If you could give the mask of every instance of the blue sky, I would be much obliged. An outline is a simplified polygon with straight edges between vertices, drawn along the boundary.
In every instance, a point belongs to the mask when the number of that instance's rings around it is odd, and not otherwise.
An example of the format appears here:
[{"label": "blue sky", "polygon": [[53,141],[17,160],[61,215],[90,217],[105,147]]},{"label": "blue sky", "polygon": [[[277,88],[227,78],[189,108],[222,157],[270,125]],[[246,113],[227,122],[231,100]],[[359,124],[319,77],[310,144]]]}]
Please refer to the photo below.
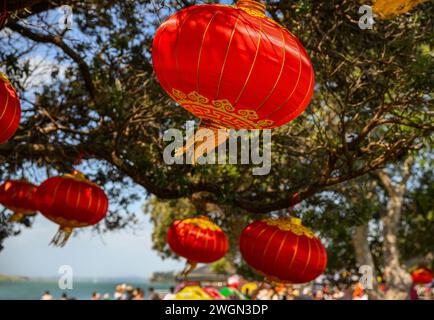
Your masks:
[{"label": "blue sky", "polygon": [[152,272],[159,271],[182,270],[184,262],[171,259],[162,260],[152,248],[151,239],[152,226],[147,217],[142,212],[141,204],[137,203],[134,208],[143,225],[138,231],[124,230],[101,235],[97,234],[90,229],[83,229],[75,237],[70,238],[65,248],[49,247],[48,243],[56,232],[58,226],[39,215],[31,229],[24,229],[21,235],[9,238],[4,242],[5,249],[0,252],[0,274],[18,275],[33,277],[57,277],[60,265],[71,265],[75,277],[111,277],[115,278],[130,277],[149,277]]},{"label": "blue sky", "polygon": [[[4,250],[0,252],[0,274],[16,275],[34,277],[58,277],[59,266],[70,265],[76,277],[148,277],[155,271],[181,270],[185,262],[172,260],[162,260],[152,249],[151,236],[152,226],[143,212],[142,206],[144,200],[132,205],[132,210],[141,221],[141,226],[136,231],[122,230],[101,235],[94,232],[91,228],[83,229],[75,237],[71,238],[64,248],[58,248],[47,245],[59,227],[38,214],[31,229],[23,229],[19,236],[6,239],[4,243]],[[38,66],[41,71],[31,78],[28,89],[29,94],[20,93],[22,98],[28,98],[31,102],[34,94],[43,83],[50,83],[49,68],[56,63],[53,59],[54,49],[43,45],[35,47],[27,56],[19,57],[24,63],[28,58],[32,66]],[[53,10],[46,21],[57,21],[59,17],[59,11]],[[72,31],[68,35],[76,39],[85,40],[80,33]],[[38,171],[35,175],[38,181],[33,182],[43,182]],[[69,64],[67,61],[61,70],[60,77],[62,77],[63,71]],[[19,39],[15,44],[19,46],[25,44]],[[31,173],[26,171],[27,176]],[[22,101],[24,106],[26,101]]]}]

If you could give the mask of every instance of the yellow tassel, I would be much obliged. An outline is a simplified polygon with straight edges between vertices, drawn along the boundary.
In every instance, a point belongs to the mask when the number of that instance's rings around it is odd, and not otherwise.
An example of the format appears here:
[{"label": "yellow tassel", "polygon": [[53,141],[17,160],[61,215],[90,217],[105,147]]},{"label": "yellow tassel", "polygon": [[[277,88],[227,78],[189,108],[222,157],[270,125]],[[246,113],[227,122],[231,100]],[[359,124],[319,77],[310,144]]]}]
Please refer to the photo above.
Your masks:
[{"label": "yellow tassel", "polygon": [[23,220],[24,218],[24,214],[19,212],[14,212],[14,214],[9,218],[8,222],[10,223],[19,222]]},{"label": "yellow tassel", "polygon": [[209,121],[202,120],[198,130],[197,131],[194,136],[187,141],[185,146],[175,151],[175,157],[179,157],[185,154],[193,147],[193,151],[192,155],[191,162],[194,166],[197,162],[198,158],[205,155],[205,153],[209,153],[218,148],[221,144],[225,143],[229,136],[229,130],[225,128],[219,126]]},{"label": "yellow tassel", "polygon": [[197,262],[187,261],[187,263],[185,269],[182,271],[181,276],[185,278],[197,267]]},{"label": "yellow tassel", "polygon": [[51,244],[58,247],[62,247],[65,246],[66,243],[72,233],[73,229],[73,228],[61,226],[56,234],[50,243],[51,246]]}]

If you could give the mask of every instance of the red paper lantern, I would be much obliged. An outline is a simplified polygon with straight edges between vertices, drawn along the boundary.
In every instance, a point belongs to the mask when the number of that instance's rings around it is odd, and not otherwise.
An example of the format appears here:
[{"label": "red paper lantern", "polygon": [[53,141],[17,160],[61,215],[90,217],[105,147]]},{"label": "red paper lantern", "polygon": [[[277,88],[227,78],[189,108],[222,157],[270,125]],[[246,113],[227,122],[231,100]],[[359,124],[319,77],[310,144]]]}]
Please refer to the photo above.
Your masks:
[{"label": "red paper lantern", "polygon": [[226,253],[228,249],[228,240],[222,229],[212,222],[206,217],[201,217],[174,221],[167,232],[167,241],[170,247],[176,254],[185,258],[191,266],[190,270],[183,272],[186,274],[193,269],[197,263],[210,263],[221,259]]},{"label": "red paper lantern", "polygon": [[56,245],[64,246],[74,228],[85,227],[96,224],[106,216],[108,208],[108,198],[102,189],[97,185],[87,180],[83,174],[77,171],[70,175],[66,175],[50,178],[43,182],[39,188],[37,194],[39,211],[48,219],[60,225],[59,231],[51,242]]},{"label": "red paper lantern", "polygon": [[414,283],[417,284],[428,284],[432,282],[433,278],[433,274],[431,270],[425,267],[421,267],[417,269],[412,273],[412,278]]},{"label": "red paper lantern", "polygon": [[4,74],[0,72],[0,144],[4,143],[13,136],[19,125],[20,120],[21,116],[21,111],[20,102],[17,94],[15,90],[7,78]]},{"label": "red paper lantern", "polygon": [[303,283],[311,281],[324,272],[327,262],[327,254],[325,249],[320,240],[307,228],[301,224],[301,220],[294,218],[291,219],[285,218],[279,219],[268,219],[255,222],[249,225],[243,230],[240,240],[240,249],[242,256],[250,266],[270,280],[279,282],[298,283]]},{"label": "red paper lantern", "polygon": [[7,181],[2,185],[0,187],[0,204],[1,204],[8,209],[14,212],[14,213],[9,220],[11,222],[20,221],[26,216],[33,215],[38,211],[36,199],[37,186],[36,186],[25,179],[21,180],[11,180]]},{"label": "red paper lantern", "polygon": [[258,1],[248,0],[238,0],[237,6],[225,5],[201,5],[188,7],[168,18],[157,30],[153,45],[153,63],[156,74],[164,90],[179,104],[197,117],[204,119],[202,126],[212,128],[253,129],[267,129],[281,126],[288,123],[304,111],[312,97],[314,85],[314,73],[311,62],[305,50],[297,38],[286,29],[265,15],[265,6]]}]

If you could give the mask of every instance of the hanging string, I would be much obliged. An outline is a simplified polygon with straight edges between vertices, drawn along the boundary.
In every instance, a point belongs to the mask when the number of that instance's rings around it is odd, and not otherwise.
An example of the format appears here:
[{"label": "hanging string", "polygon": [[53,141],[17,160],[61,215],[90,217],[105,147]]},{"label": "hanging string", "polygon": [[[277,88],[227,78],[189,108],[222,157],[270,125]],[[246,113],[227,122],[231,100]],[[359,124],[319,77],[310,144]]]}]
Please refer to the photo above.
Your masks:
[{"label": "hanging string", "polygon": [[81,148],[77,157],[73,163],[74,166],[79,165],[80,165],[84,156],[84,152]]},{"label": "hanging string", "polygon": [[0,28],[1,30],[6,22],[8,14],[7,7],[7,5],[6,0],[4,0],[4,9],[2,15],[0,17]]}]

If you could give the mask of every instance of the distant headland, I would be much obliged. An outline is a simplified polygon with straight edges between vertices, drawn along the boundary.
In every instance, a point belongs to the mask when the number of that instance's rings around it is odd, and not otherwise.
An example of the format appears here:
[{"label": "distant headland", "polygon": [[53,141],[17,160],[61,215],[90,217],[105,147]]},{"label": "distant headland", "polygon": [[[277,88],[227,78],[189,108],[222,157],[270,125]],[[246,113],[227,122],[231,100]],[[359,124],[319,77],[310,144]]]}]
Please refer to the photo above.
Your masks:
[{"label": "distant headland", "polygon": [[0,282],[13,281],[13,282],[20,281],[26,281],[30,279],[27,277],[19,276],[15,276],[0,274]]}]

